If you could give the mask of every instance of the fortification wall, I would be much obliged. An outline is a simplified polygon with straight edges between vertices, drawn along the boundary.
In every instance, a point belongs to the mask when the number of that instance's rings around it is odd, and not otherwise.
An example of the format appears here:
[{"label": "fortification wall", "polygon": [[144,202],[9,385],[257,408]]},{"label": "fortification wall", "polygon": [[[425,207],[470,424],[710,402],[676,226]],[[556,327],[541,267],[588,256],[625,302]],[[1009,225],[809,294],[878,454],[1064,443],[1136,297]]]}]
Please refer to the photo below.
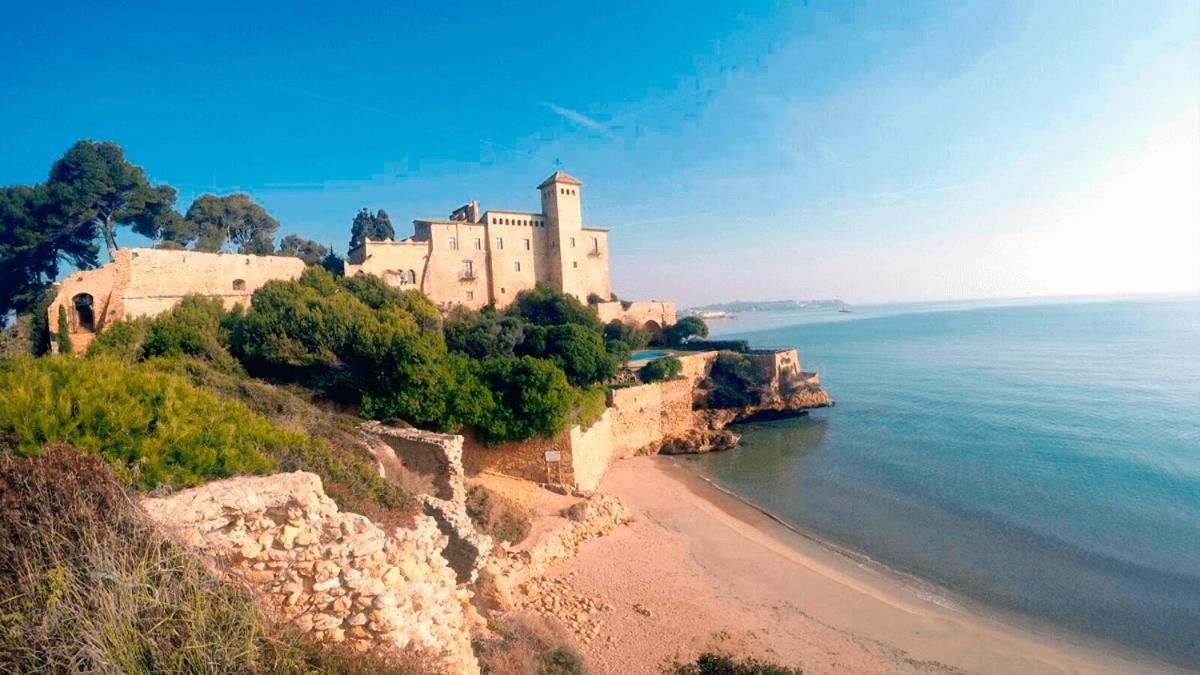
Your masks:
[{"label": "fortification wall", "polygon": [[653,300],[632,302],[626,309],[621,302],[603,302],[592,306],[603,324],[616,320],[631,326],[644,327],[651,322],[659,329],[674,324],[676,320],[676,306],[674,302]]},{"label": "fortification wall", "polygon": [[272,279],[298,279],[305,269],[305,263],[298,258],[287,256],[264,256],[147,249],[130,249],[129,254],[129,284],[121,294],[124,302],[124,318],[156,315],[172,308],[187,294],[198,294],[221,299],[227,309],[239,304],[248,308],[253,292]]},{"label": "fortification wall", "polygon": [[[112,262],[97,269],[73,273],[59,284],[56,296],[48,309],[51,331],[57,334],[57,315],[59,306],[66,307],[73,347],[77,353],[82,353],[91,337],[118,320],[157,315],[172,308],[187,294],[198,294],[221,299],[227,309],[239,304],[249,306],[253,292],[272,279],[297,279],[305,268],[304,262],[295,257],[208,253],[138,248],[116,250]],[[91,325],[87,326],[87,318],[77,307],[75,300],[83,294],[91,295]]]},{"label": "fortification wall", "polygon": [[694,383],[686,378],[669,381],[617,389],[610,391],[610,408],[613,445],[612,457],[617,459],[626,457],[653,446],[667,436],[681,433],[695,425],[696,419],[693,409],[693,397]]},{"label": "fortification wall", "polygon": [[[491,296],[497,308],[503,308],[512,303],[519,292],[533,288],[538,282],[550,282],[549,242],[545,227],[532,224],[506,224],[489,222],[487,227],[489,238],[485,243],[490,253],[490,272]],[[540,217],[527,214],[508,216],[502,214],[488,215],[498,221],[505,219],[511,222],[534,223],[539,221]]]},{"label": "fortification wall", "polygon": [[525,441],[505,443],[490,447],[484,446],[468,431],[464,436],[463,465],[469,472],[490,471],[545,484],[555,484],[569,486],[575,486],[574,469],[571,457],[571,429],[550,438],[538,436]]},{"label": "fortification wall", "polygon": [[613,410],[609,408],[586,430],[576,425],[571,428],[570,435],[571,460],[575,485],[580,490],[591,491],[595,490],[607,469],[614,459],[614,453],[617,449],[616,437],[613,431]]}]

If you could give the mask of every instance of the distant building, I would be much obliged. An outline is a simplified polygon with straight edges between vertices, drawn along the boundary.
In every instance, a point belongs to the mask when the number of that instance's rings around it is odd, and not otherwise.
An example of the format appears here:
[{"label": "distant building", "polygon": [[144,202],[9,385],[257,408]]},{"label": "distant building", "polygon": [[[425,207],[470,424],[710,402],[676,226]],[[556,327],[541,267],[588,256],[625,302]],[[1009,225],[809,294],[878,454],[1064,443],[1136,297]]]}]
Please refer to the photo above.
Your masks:
[{"label": "distant building", "polygon": [[611,294],[609,268],[607,230],[583,226],[579,180],[558,171],[538,186],[541,197],[541,213],[493,209],[480,214],[474,201],[454,211],[447,219],[415,219],[413,236],[400,240],[369,241],[349,252],[345,272],[348,276],[360,273],[376,274],[394,286],[417,288],[443,308],[459,305],[477,309],[491,303],[500,309],[511,303],[519,292],[544,282],[586,303],[590,298],[608,301]]},{"label": "distant building", "polygon": [[[558,171],[540,185],[542,212],[490,211],[480,214],[474,201],[453,211],[446,220],[414,220],[414,236],[401,240],[367,241],[349,253],[344,274],[376,274],[394,287],[420,290],[444,311],[458,305],[476,309],[492,304],[500,309],[512,303],[518,293],[544,282],[590,305],[603,322],[617,320],[657,332],[676,321],[674,302],[611,302],[607,230],[582,226],[579,180]],[[175,306],[188,293],[221,298],[228,308],[240,303],[248,308],[253,292],[271,279],[297,279],[306,267],[299,258],[152,249],[119,249],[110,265],[71,274],[61,282],[48,314],[51,331],[57,331],[57,308],[66,309],[73,350],[81,354],[95,335],[119,319],[156,315]]]}]

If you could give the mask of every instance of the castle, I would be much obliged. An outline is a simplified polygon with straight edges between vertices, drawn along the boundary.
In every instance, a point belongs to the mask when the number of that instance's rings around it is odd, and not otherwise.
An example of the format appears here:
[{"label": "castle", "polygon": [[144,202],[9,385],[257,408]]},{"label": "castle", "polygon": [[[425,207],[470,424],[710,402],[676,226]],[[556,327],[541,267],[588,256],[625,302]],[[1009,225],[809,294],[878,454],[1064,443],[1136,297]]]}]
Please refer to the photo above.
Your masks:
[{"label": "castle", "polygon": [[[456,306],[478,309],[490,304],[501,310],[513,302],[518,293],[543,282],[588,304],[604,324],[616,320],[657,332],[676,321],[676,309],[672,301],[622,302],[611,299],[607,230],[583,226],[579,180],[557,171],[540,184],[541,213],[508,210],[479,213],[474,201],[454,211],[447,219],[415,219],[413,236],[400,240],[368,240],[350,252],[344,270],[346,275],[376,274],[393,286],[420,290],[444,311]],[[92,337],[116,320],[158,314],[174,306],[183,296],[194,293],[221,298],[227,306],[249,305],[254,291],[271,279],[296,279],[305,267],[298,258],[152,249],[123,249],[116,251],[112,262],[98,269],[76,272],[62,281],[48,311],[51,330],[56,331],[59,307],[65,308],[73,349],[81,354]]]},{"label": "castle", "polygon": [[607,230],[583,226],[579,180],[557,171],[538,186],[542,209],[540,213],[509,210],[479,212],[474,201],[454,211],[447,219],[415,219],[413,236],[400,240],[367,241],[349,253],[345,274],[377,274],[395,286],[417,288],[442,307],[462,305],[476,310],[490,303],[501,309],[511,303],[519,292],[544,282],[584,302],[608,301],[611,295],[608,254]]}]

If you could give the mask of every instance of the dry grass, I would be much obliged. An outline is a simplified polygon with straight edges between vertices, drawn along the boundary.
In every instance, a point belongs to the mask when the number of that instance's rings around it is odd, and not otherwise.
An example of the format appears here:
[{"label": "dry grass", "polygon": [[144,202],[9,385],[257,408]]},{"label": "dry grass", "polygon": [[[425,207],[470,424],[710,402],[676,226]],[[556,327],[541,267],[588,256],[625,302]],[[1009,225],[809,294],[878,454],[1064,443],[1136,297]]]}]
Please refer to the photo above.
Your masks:
[{"label": "dry grass", "polygon": [[323,673],[421,673],[420,664],[315,645],[296,633],[271,625],[244,590],[216,580],[197,557],[158,533],[102,459],[57,446],[31,458],[17,458],[0,448],[0,672]]},{"label": "dry grass", "polygon": [[483,675],[581,675],[586,672],[581,659],[568,645],[571,636],[562,626],[536,614],[528,612],[506,614],[502,619],[488,623],[499,638],[476,644]]},{"label": "dry grass", "polygon": [[525,539],[532,527],[532,514],[527,508],[502,494],[479,485],[473,485],[468,488],[466,500],[467,513],[478,528],[499,541],[507,541],[514,545]]}]

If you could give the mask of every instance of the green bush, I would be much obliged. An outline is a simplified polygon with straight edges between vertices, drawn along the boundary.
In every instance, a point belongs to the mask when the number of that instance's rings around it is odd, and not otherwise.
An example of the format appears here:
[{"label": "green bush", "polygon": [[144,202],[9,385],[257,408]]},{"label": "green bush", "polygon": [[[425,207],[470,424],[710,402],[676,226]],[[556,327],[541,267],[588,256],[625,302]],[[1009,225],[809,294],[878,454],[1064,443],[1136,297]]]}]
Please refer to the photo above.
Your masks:
[{"label": "green bush", "polygon": [[604,381],[612,377],[616,370],[616,360],[607,352],[599,332],[577,324],[567,324],[549,327],[545,330],[544,349],[541,353],[532,355],[550,360],[563,370],[569,382],[578,386]]},{"label": "green bush", "polygon": [[663,329],[663,341],[668,346],[677,346],[684,343],[694,337],[708,337],[708,328],[704,321],[695,316],[688,316]]},{"label": "green bush", "polygon": [[108,357],[131,363],[144,359],[144,342],[154,320],[145,316],[134,319],[117,321],[109,326],[88,344],[87,357]]},{"label": "green bush", "polygon": [[627,325],[615,318],[604,327],[603,336],[607,351],[620,363],[627,362],[633,352],[648,345],[651,338],[649,332],[641,328]]},{"label": "green bush", "polygon": [[712,407],[723,408],[743,407],[757,403],[761,395],[762,384],[754,364],[745,355],[730,351],[720,351],[714,361],[709,374],[714,386],[709,396],[709,403]]},{"label": "green bush", "polygon": [[65,306],[61,305],[58,308],[57,317],[56,338],[58,350],[60,354],[73,354],[72,345],[69,334],[69,325]]},{"label": "green bush", "polygon": [[497,540],[517,544],[525,539],[532,527],[532,516],[528,510],[516,502],[497,492],[488,489],[480,485],[472,485],[467,491],[465,506],[467,514],[479,529]]},{"label": "green bush", "polygon": [[575,324],[600,332],[602,328],[600,321],[589,308],[572,296],[563,293],[546,284],[538,284],[534,289],[520,292],[515,301],[506,311],[510,316],[517,316],[530,323],[542,326],[556,326],[566,324]]},{"label": "green bush", "polygon": [[598,420],[607,408],[608,387],[600,384],[596,384],[577,390],[574,418],[575,423],[585,430]]},{"label": "green bush", "polygon": [[640,368],[638,372],[638,376],[642,381],[647,383],[664,381],[674,379],[678,376],[681,371],[682,366],[681,362],[677,357],[671,356],[667,356],[652,360]]},{"label": "green bush", "polygon": [[759,661],[753,658],[736,659],[728,655],[711,653],[704,653],[699,656],[695,662],[684,664],[676,662],[666,671],[671,675],[802,675],[802,670]]},{"label": "green bush", "polygon": [[549,437],[564,431],[569,421],[569,415],[575,394],[562,371],[551,363],[529,356],[494,359],[483,363],[480,369],[480,379],[493,397],[496,406],[475,423],[481,441],[487,444],[528,439],[538,434]]},{"label": "green bush", "polygon": [[478,360],[514,356],[516,348],[525,340],[525,323],[518,317],[506,315],[498,315],[492,311],[476,312],[463,307],[459,307],[451,311],[444,324],[443,330],[448,350],[461,353]]},{"label": "green bush", "polygon": [[121,475],[143,489],[192,486],[208,480],[243,473],[266,473],[276,466],[270,455],[307,445],[310,441],[300,434],[280,430],[235,402],[224,401],[178,377],[107,358],[79,359],[42,359],[18,358],[0,366],[0,431],[10,435],[17,455],[34,455],[46,444],[65,442],[82,451],[100,455]]}]

